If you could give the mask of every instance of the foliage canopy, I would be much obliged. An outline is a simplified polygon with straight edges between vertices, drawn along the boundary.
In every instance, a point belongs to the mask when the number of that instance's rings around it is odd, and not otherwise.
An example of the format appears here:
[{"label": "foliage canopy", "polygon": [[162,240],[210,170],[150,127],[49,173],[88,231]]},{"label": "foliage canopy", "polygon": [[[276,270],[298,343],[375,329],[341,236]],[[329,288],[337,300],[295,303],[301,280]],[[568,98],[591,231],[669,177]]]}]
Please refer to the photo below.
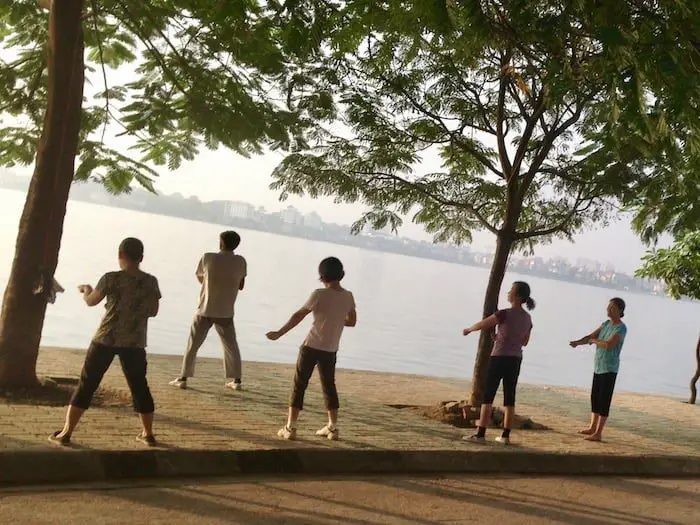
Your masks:
[{"label": "foliage canopy", "polygon": [[[700,52],[695,45],[700,9],[697,3],[629,0],[619,2],[494,0],[462,1],[354,1],[335,6],[330,42],[313,82],[320,90],[332,92],[342,126],[320,128],[307,150],[291,154],[275,169],[273,187],[287,194],[332,195],[344,202],[362,202],[370,207],[355,227],[398,225],[403,215],[415,210],[414,219],[441,241],[468,242],[474,229],[488,230],[524,250],[557,236],[565,236],[609,217],[619,204],[638,207],[642,191],[652,193],[657,180],[668,179],[697,160],[699,150]],[[430,154],[439,157],[440,168],[434,171],[421,167]]]},{"label": "foliage canopy", "polygon": [[669,295],[676,299],[684,297],[700,300],[700,231],[695,231],[680,238],[670,247],[656,250],[646,255],[643,259],[643,266],[635,273],[640,277],[660,279],[666,284]]},{"label": "foliage canopy", "polygon": [[[301,93],[293,88],[292,78],[320,43],[319,27],[324,18],[323,4],[309,10],[299,10],[276,1],[236,0],[217,2],[205,0],[163,0],[151,2],[131,2],[124,0],[87,1],[84,16],[87,86],[82,115],[78,165],[74,179],[99,181],[112,192],[126,191],[134,181],[153,192],[154,165],[177,169],[183,161],[193,159],[201,148],[225,147],[245,155],[261,152],[264,147],[275,149],[299,148],[305,145],[302,131],[313,118],[329,118],[331,108],[323,92]],[[0,4],[0,165],[32,164],[42,126],[47,94],[46,62],[48,45],[47,12],[39,7],[37,0],[17,0]],[[105,127],[111,122],[132,152],[115,146],[113,138],[105,141]]]}]

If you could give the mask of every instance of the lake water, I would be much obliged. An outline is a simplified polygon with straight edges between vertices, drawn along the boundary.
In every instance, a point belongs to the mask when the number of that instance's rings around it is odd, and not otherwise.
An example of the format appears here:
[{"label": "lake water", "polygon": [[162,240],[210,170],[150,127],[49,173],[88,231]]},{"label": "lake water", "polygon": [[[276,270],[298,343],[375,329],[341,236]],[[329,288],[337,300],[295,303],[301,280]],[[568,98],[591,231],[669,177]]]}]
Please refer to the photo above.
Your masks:
[{"label": "lake water", "polygon": [[[280,327],[318,284],[316,270],[319,260],[332,254],[341,258],[346,266],[345,286],[354,293],[358,307],[358,327],[344,331],[338,365],[347,368],[465,378],[471,377],[478,337],[463,338],[460,330],[478,320],[488,273],[482,269],[239,229],[243,240],[239,251],[248,261],[249,275],[236,307],[236,325],[244,360],[292,363],[309,321],[276,343],[266,341],[265,332]],[[533,313],[534,330],[521,371],[524,382],[589,388],[594,356],[590,347],[570,348],[566,342],[589,333],[604,320],[608,298],[620,294],[627,300],[627,333],[618,385],[626,390],[684,396],[695,366],[694,353],[700,315],[700,304],[511,274],[506,277],[501,305],[506,306],[505,293],[511,280],[526,279],[531,285],[538,307]],[[42,345],[86,347],[102,313],[102,308],[86,308],[75,288],[79,283],[95,283],[103,273],[116,268],[116,249],[122,237],[137,236],[145,242],[144,270],[158,276],[163,296],[160,313],[149,326],[149,352],[168,354],[182,354],[198,297],[198,284],[193,273],[201,253],[217,249],[220,226],[81,203],[71,201],[66,221],[60,263],[55,277],[67,290],[48,310]],[[0,285],[4,288],[8,277],[24,195],[19,192],[0,190]],[[199,355],[220,357],[218,338],[213,330]]]}]

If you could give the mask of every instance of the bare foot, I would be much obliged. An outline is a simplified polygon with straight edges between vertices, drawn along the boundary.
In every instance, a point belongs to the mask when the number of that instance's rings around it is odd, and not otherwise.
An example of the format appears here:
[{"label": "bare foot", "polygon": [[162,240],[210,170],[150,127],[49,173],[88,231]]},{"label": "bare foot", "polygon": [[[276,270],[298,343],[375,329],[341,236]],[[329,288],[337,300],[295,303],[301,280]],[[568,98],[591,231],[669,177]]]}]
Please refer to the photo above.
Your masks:
[{"label": "bare foot", "polygon": [[587,429],[581,430],[577,433],[579,434],[589,436],[594,434],[595,433],[595,429],[593,428],[589,428]]},{"label": "bare foot", "polygon": [[600,434],[594,433],[584,438],[585,440],[594,442],[598,442],[602,441],[602,437]]}]

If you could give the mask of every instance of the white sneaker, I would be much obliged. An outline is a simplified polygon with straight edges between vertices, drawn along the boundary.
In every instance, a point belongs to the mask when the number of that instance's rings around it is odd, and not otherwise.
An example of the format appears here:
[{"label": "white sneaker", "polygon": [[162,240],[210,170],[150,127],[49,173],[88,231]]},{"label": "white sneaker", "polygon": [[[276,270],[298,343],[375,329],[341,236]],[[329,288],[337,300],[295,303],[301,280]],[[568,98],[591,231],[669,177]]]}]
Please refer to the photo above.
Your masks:
[{"label": "white sneaker", "polygon": [[479,443],[485,443],[487,438],[483,437],[479,437],[479,436],[475,434],[473,435],[463,435],[462,440],[470,442]]},{"label": "white sneaker", "polygon": [[225,384],[224,386],[235,391],[240,391],[243,389],[242,384],[243,383],[232,381],[230,382]]},{"label": "white sneaker", "polygon": [[277,435],[281,438],[287,440],[295,440],[296,438],[296,430],[295,428],[291,428],[286,425],[278,431]]},{"label": "white sneaker", "polygon": [[181,389],[186,389],[187,387],[187,380],[185,379],[177,378],[172,381],[169,382],[169,385],[177,387]]},{"label": "white sneaker", "polygon": [[314,434],[319,437],[324,437],[330,440],[339,440],[339,431],[337,427],[331,429],[330,425],[326,425]]},{"label": "white sneaker", "polygon": [[510,443],[510,439],[511,438],[507,437],[500,436],[495,438],[495,442],[505,445],[509,445]]}]

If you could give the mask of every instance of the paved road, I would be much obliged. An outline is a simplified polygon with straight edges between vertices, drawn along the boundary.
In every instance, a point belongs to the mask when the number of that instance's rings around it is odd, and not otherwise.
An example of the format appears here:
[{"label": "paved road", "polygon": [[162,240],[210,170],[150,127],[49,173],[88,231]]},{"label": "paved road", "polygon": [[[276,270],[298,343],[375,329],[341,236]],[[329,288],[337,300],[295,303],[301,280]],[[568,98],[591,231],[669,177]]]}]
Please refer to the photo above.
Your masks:
[{"label": "paved road", "polygon": [[260,524],[317,525],[338,523],[356,525],[387,524],[476,524],[480,525],[563,524],[588,525],[619,524],[644,525],[667,524],[700,524],[700,480],[661,480],[580,478],[576,479],[492,477],[477,478],[457,477],[396,478],[392,477],[301,479],[284,478],[266,479],[261,478],[172,481],[156,485],[136,484],[0,489],[0,524],[68,524],[83,523],[92,525],[142,523],[158,524]]}]

